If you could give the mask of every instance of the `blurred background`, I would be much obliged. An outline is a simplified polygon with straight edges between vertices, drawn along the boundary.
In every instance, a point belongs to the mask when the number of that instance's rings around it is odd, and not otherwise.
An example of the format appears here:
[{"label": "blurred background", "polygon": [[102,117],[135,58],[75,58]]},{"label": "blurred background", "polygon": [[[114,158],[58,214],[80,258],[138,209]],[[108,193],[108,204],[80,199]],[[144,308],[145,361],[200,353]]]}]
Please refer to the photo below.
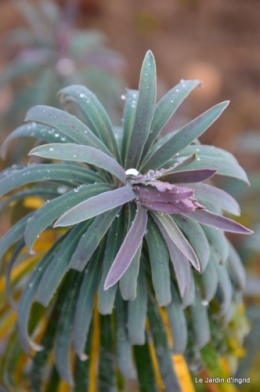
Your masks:
[{"label": "blurred background", "polygon": [[[200,140],[204,143],[227,149],[235,155],[248,174],[251,181],[251,187],[247,188],[234,180],[221,181],[220,185],[236,197],[241,204],[242,216],[240,221],[256,231],[250,238],[231,238],[240,254],[248,273],[248,280],[245,297],[251,329],[245,343],[245,351],[239,363],[237,377],[251,377],[255,385],[260,385],[259,367],[260,363],[260,265],[259,261],[260,247],[260,178],[259,174],[260,156],[260,2],[256,0],[234,0],[218,1],[196,0],[108,0],[41,1],[37,0],[1,0],[0,5],[0,136],[1,143],[9,132],[21,124],[27,109],[36,103],[55,105],[55,93],[61,86],[76,82],[85,84],[97,94],[113,119],[115,126],[120,126],[122,103],[119,96],[124,95],[126,87],[137,89],[140,68],[145,52],[151,48],[156,58],[158,73],[158,97],[182,79],[200,79],[204,86],[194,91],[174,117],[168,127],[173,130],[222,100],[231,100],[230,105],[224,114]],[[11,162],[17,162],[27,147],[19,142],[19,146],[13,145],[13,153],[0,162],[1,169]],[[251,391],[250,386],[242,385],[240,390]],[[3,224],[1,234],[5,229]]]}]

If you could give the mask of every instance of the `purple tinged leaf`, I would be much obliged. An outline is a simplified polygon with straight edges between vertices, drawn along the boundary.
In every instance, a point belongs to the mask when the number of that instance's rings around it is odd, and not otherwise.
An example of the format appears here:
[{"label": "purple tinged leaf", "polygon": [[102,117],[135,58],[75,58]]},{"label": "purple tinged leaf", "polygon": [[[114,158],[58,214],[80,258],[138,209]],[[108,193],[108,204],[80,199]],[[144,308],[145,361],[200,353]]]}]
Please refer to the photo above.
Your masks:
[{"label": "purple tinged leaf", "polygon": [[117,162],[117,161],[101,151],[93,147],[71,143],[52,143],[45,145],[39,146],[31,150],[28,155],[33,155],[42,157],[50,159],[59,159],[67,161],[81,162],[85,162],[89,164],[94,165],[105,170],[109,172],[125,183],[126,177],[124,169]]},{"label": "purple tinged leaf", "polygon": [[74,207],[70,209],[64,214],[55,222],[54,227],[63,226],[68,226],[76,224],[96,216],[126,203],[136,198],[136,197],[130,186],[125,186],[111,191],[105,192],[80,203]]},{"label": "purple tinged leaf", "polygon": [[137,212],[133,223],[124,240],[110,269],[105,282],[104,286],[104,290],[106,290],[110,287],[114,285],[122,276],[129,266],[140,246],[142,242],[145,232],[147,224],[147,211],[140,205],[138,205]]},{"label": "purple tinged leaf", "polygon": [[235,215],[240,215],[240,209],[239,205],[235,199],[233,197],[223,190],[207,184],[194,184],[196,185],[191,185],[191,187],[195,192],[195,194],[198,199],[207,201],[215,205],[218,205],[222,209]]},{"label": "purple tinged leaf", "polygon": [[195,207],[191,200],[186,199],[185,201],[181,200],[177,202],[167,203],[154,202],[150,202],[145,200],[142,200],[142,205],[146,208],[152,211],[154,211],[165,214],[185,214],[195,210]]},{"label": "purple tinged leaf", "polygon": [[[188,188],[171,185],[171,189],[167,190],[160,190],[157,185],[155,190],[152,186],[145,186],[139,185],[141,186],[135,185],[133,189],[136,195],[141,201],[145,200],[146,201],[154,202],[169,203],[176,201],[182,200],[186,199],[194,194],[193,190]],[[159,183],[164,184],[159,181],[154,181],[154,183]]]},{"label": "purple tinged leaf", "polygon": [[207,210],[201,210],[197,209],[196,211],[189,213],[189,217],[197,221],[202,224],[213,227],[216,229],[219,229],[225,231],[241,234],[249,234],[253,233],[253,231],[234,221],[230,219],[213,213]]},{"label": "purple tinged leaf", "polygon": [[176,172],[163,176],[163,180],[166,181],[171,182],[175,184],[180,183],[195,183],[204,181],[210,178],[216,174],[218,170],[210,169],[200,169],[196,170],[190,170],[178,172]]},{"label": "purple tinged leaf", "polygon": [[184,236],[178,226],[174,221],[174,219],[170,216],[165,215],[161,216],[161,215],[156,213],[152,213],[153,218],[157,224],[165,238],[167,238],[167,246],[168,242],[172,242],[179,250],[191,263],[197,271],[200,271],[200,264],[196,254],[194,250]]}]

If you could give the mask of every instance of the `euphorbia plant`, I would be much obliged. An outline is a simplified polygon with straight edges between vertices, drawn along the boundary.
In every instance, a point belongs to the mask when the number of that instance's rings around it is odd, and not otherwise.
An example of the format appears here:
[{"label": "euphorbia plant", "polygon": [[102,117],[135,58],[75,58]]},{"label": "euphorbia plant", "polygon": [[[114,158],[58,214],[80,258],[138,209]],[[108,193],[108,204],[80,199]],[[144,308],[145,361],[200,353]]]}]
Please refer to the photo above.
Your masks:
[{"label": "euphorbia plant", "polygon": [[[46,142],[29,151],[29,156],[38,159],[27,166],[11,167],[1,174],[0,187],[4,205],[31,201],[40,198],[42,205],[24,216],[3,236],[0,242],[1,255],[7,260],[7,288],[9,300],[14,303],[10,288],[11,269],[16,262],[24,263],[24,252],[32,259],[31,265],[36,267],[26,280],[22,277],[13,289],[18,298],[17,321],[19,341],[24,351],[30,354],[36,350],[31,363],[25,370],[30,380],[31,391],[56,390],[60,378],[73,385],[75,391],[93,390],[96,386],[98,391],[123,390],[123,380],[137,378],[140,391],[158,391],[161,383],[168,392],[183,390],[172,359],[173,354],[183,354],[192,370],[197,372],[206,364],[207,350],[219,354],[228,353],[229,332],[236,329],[235,313],[241,298],[237,295],[244,286],[244,272],[237,254],[225,236],[224,231],[248,235],[251,231],[240,224],[222,215],[222,210],[239,216],[239,207],[234,198],[224,191],[213,186],[211,179],[215,174],[235,177],[247,183],[247,175],[231,154],[218,148],[200,145],[197,139],[222,113],[228,102],[218,104],[178,130],[161,137],[161,131],[182,102],[200,81],[182,80],[156,104],[156,68],[153,53],[147,52],[140,75],[139,91],[127,90],[122,128],[114,130],[106,112],[94,94],[85,87],[77,85],[64,88],[59,93],[61,104],[68,109],[81,113],[82,121],[70,113],[52,107],[36,106],[27,113],[25,123],[8,137],[2,147],[3,155],[11,139],[20,136],[31,136]],[[45,251],[36,251],[45,233],[52,233],[53,244]],[[2,367],[6,373],[11,359],[5,354]],[[9,346],[16,345],[14,334]],[[28,325],[33,338],[28,337]]]}]

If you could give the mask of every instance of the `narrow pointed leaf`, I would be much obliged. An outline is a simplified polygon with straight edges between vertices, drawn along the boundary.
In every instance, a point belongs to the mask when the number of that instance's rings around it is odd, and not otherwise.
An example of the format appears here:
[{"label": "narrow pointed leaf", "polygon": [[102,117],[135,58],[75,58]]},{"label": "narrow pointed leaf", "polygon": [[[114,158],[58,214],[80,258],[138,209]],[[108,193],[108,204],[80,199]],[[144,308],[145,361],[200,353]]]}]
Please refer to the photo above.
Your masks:
[{"label": "narrow pointed leaf", "polygon": [[103,250],[103,246],[100,246],[96,252],[93,256],[90,264],[87,269],[80,287],[80,290],[76,307],[75,319],[74,324],[74,344],[75,350],[80,359],[83,360],[87,359],[87,358],[84,352],[88,333],[90,325],[92,319],[94,303],[94,298],[99,284],[100,276],[100,266]]},{"label": "narrow pointed leaf", "polygon": [[219,316],[225,316],[229,311],[231,307],[232,301],[233,290],[232,286],[226,267],[226,265],[222,265],[214,261],[214,265],[218,278],[219,285],[218,286],[220,293],[220,300],[221,308],[219,314]]},{"label": "narrow pointed leaf", "polygon": [[240,208],[238,204],[234,198],[226,192],[223,190],[207,184],[193,184],[189,186],[195,191],[195,196],[201,201],[205,200],[212,204],[217,205],[223,210],[235,215],[240,215]]},{"label": "narrow pointed leaf", "polygon": [[79,162],[85,162],[89,164],[94,165],[107,171],[125,183],[126,177],[124,169],[112,158],[106,154],[99,150],[93,147],[70,143],[63,144],[59,143],[53,143],[45,145],[39,146],[30,151],[28,155],[38,156],[50,159],[56,159]]},{"label": "narrow pointed leaf", "polygon": [[125,377],[129,379],[135,378],[135,371],[133,362],[132,357],[132,347],[128,335],[126,326],[127,322],[127,312],[126,303],[122,299],[120,295],[117,295],[116,302],[116,328],[117,346],[116,344],[117,352],[117,363],[121,373]]},{"label": "narrow pointed leaf", "polygon": [[226,261],[229,254],[229,248],[227,239],[225,236],[224,232],[220,231],[208,226],[202,225],[201,226],[207,237],[210,244],[214,249],[220,255],[220,259],[223,264]]},{"label": "narrow pointed leaf", "polygon": [[170,327],[173,339],[173,349],[174,353],[179,354],[183,354],[185,351],[187,345],[188,337],[187,325],[184,311],[182,305],[181,301],[175,288],[173,284],[171,284],[171,291],[173,300],[167,307],[167,312],[169,320]]},{"label": "narrow pointed leaf", "polygon": [[123,133],[122,150],[122,155],[123,161],[125,160],[127,151],[128,144],[130,139],[134,123],[136,114],[136,103],[138,99],[139,92],[136,90],[127,90],[126,98],[125,102],[124,113]]},{"label": "narrow pointed leaf", "polygon": [[58,323],[56,341],[55,339],[54,354],[56,367],[61,378],[66,381],[69,385],[73,386],[74,384],[70,361],[70,353],[73,331],[71,327],[72,326],[78,294],[79,289],[78,289],[81,279],[81,275],[75,271],[73,274],[74,275],[69,288],[66,294],[66,305],[62,308]]},{"label": "narrow pointed leaf", "polygon": [[185,99],[195,87],[202,83],[198,80],[184,80],[179,83],[165,94],[157,104],[155,110],[150,132],[144,148],[144,155],[148,152],[156,139],[164,127],[168,122],[171,118],[177,109]]},{"label": "narrow pointed leaf", "polygon": [[110,314],[105,316],[100,316],[100,350],[99,354],[98,375],[98,392],[113,392],[116,390],[115,369],[114,356],[115,358],[113,342],[112,318]]},{"label": "narrow pointed leaf", "polygon": [[154,222],[151,219],[148,223],[146,238],[147,246],[148,244],[149,259],[151,266],[152,279],[153,285],[155,292],[156,298],[160,306],[168,306],[172,299],[170,284],[169,254],[167,247],[163,238],[159,230]]},{"label": "narrow pointed leaf", "polygon": [[[213,169],[199,169],[197,170],[184,170],[180,172],[177,171],[173,173],[164,175],[162,180],[172,183],[176,184],[180,183],[185,184],[183,183],[188,183],[190,184],[204,181],[210,178],[216,174],[217,170]],[[195,188],[190,187],[193,189]]]},{"label": "narrow pointed leaf", "polygon": [[122,276],[128,268],[130,264],[137,252],[142,243],[143,237],[144,236],[147,224],[147,210],[143,209],[141,205],[138,205],[136,215],[132,225],[125,238],[110,269],[105,282],[104,287],[105,290],[114,285]]},{"label": "narrow pointed leaf", "polygon": [[149,299],[148,312],[148,316],[150,328],[155,348],[156,354],[161,376],[164,383],[165,392],[182,392],[181,386],[180,386],[178,378],[174,370],[171,351],[168,344],[167,337],[164,324],[157,308],[150,294]]},{"label": "narrow pointed leaf", "polygon": [[96,217],[87,230],[81,237],[79,242],[70,260],[69,268],[75,269],[81,272],[85,267],[95,251],[114,220],[120,212],[120,207],[116,208]]},{"label": "narrow pointed leaf", "polygon": [[[218,170],[216,174],[226,176],[237,178],[243,181],[249,185],[249,181],[247,175],[244,170],[239,164],[232,154],[222,149],[213,146],[201,145],[191,145],[183,149],[179,154],[178,159],[186,159],[192,154],[196,153],[197,158],[192,162],[182,168],[178,167],[177,171],[184,170],[214,169]],[[177,162],[175,158],[168,161],[167,165],[171,166]]]},{"label": "narrow pointed leaf", "polygon": [[112,313],[117,289],[117,285],[112,286],[108,290],[104,291],[104,285],[107,275],[118,252],[122,244],[125,234],[125,223],[126,225],[124,214],[125,213],[121,212],[119,217],[113,221],[108,233],[107,238],[104,258],[103,262],[103,266],[101,280],[99,285],[98,294],[98,307],[99,313],[103,314],[103,315]]},{"label": "narrow pointed leaf", "polygon": [[87,229],[87,225],[84,221],[84,223],[80,225],[73,228],[68,234],[65,240],[53,258],[53,259],[46,269],[40,282],[38,286],[37,291],[35,297],[36,300],[46,307],[49,303],[56,291],[63,278],[68,270],[69,263],[72,255],[82,235]]},{"label": "narrow pointed leaf", "polygon": [[154,218],[155,222],[156,222],[167,245],[170,256],[172,262],[178,285],[181,297],[185,295],[189,289],[191,276],[191,272],[189,262],[187,258],[179,249],[173,241],[165,228],[159,219]]},{"label": "narrow pointed leaf", "polygon": [[33,214],[29,214],[20,220],[9,229],[1,238],[0,241],[0,258],[4,255],[9,248],[9,247],[15,243],[20,239],[23,237],[25,228],[28,221],[32,215]]},{"label": "narrow pointed leaf", "polygon": [[128,301],[128,314],[127,321],[128,335],[132,345],[143,345],[145,342],[145,325],[147,309],[147,291],[146,284],[145,275],[142,262],[140,266],[140,271],[138,276],[137,287],[137,295],[135,301]]},{"label": "narrow pointed leaf", "polygon": [[45,270],[48,266],[64,238],[61,238],[47,253],[41,260],[36,268],[30,277],[28,282],[26,286],[23,290],[22,295],[19,301],[18,312],[18,320],[17,322],[19,338],[23,350],[29,353],[28,346],[38,351],[42,349],[41,345],[36,344],[29,339],[28,332],[28,325],[30,312],[34,299],[37,289],[38,285],[41,280]]},{"label": "narrow pointed leaf", "polygon": [[60,99],[63,105],[68,102],[74,102],[80,109],[83,115],[86,119],[89,126],[95,135],[99,138],[103,145],[107,146],[109,150],[113,155],[120,162],[121,159],[115,137],[112,124],[107,113],[102,105],[95,95],[89,90],[86,87],[78,85],[71,85],[73,86],[66,87],[59,91]]},{"label": "narrow pointed leaf", "polygon": [[175,223],[173,218],[167,215],[162,216],[158,214],[153,213],[152,215],[160,229],[163,228],[163,230],[167,232],[167,234],[170,239],[175,245],[192,264],[196,270],[200,271],[200,266],[198,258],[193,249],[182,233],[177,224]]},{"label": "narrow pointed leaf", "polygon": [[189,242],[196,253],[200,264],[200,270],[201,272],[205,269],[210,257],[210,249],[208,241],[206,236],[203,230],[199,224],[195,221],[191,219],[187,216],[182,215],[178,215],[173,217],[178,226],[183,232],[189,241]]},{"label": "narrow pointed leaf", "polygon": [[192,273],[191,275],[190,278],[190,284],[188,289],[184,296],[183,295],[182,301],[182,305],[184,309],[193,304],[195,300],[195,294],[196,290],[194,278]]},{"label": "narrow pointed leaf", "polygon": [[137,168],[143,151],[144,146],[149,134],[151,124],[153,117],[156,98],[156,68],[154,56],[151,51],[148,51],[144,59],[141,71],[139,85],[139,94],[136,111],[135,120],[130,138],[128,143],[125,167],[128,168]]},{"label": "narrow pointed leaf", "polygon": [[191,314],[192,325],[195,343],[195,344],[199,349],[206,345],[209,342],[210,338],[210,329],[208,316],[207,312],[207,308],[202,302],[201,298],[198,293],[194,304],[190,306]]},{"label": "narrow pointed leaf", "polygon": [[0,180],[0,196],[16,188],[33,182],[58,180],[56,181],[71,181],[71,185],[79,183],[90,183],[99,182],[103,179],[98,174],[74,165],[64,164],[36,164],[38,165],[29,166],[21,169],[13,170],[10,173]]},{"label": "narrow pointed leaf", "polygon": [[83,201],[75,206],[76,207],[71,208],[56,221],[54,227],[61,226],[67,226],[79,223],[85,220],[89,219],[112,209],[122,205],[134,199],[135,195],[131,188],[129,186],[125,186],[111,191],[105,192],[96,196],[92,197],[85,201]]},{"label": "narrow pointed leaf", "polygon": [[[33,122],[31,123],[25,124],[19,127],[9,134],[3,143],[1,147],[1,154],[2,158],[5,158],[7,149],[10,143],[14,138],[21,137],[32,137],[41,139],[51,143],[58,142],[72,142],[75,140],[71,137],[67,136],[63,136],[63,134],[59,134],[55,129],[48,126],[44,126],[43,124]],[[58,134],[60,136],[54,136]]]},{"label": "narrow pointed leaf", "polygon": [[227,262],[227,268],[229,272],[229,274],[232,280],[235,284],[240,290],[244,290],[246,285],[246,273],[244,267],[240,258],[237,252],[231,243],[230,242],[228,243],[229,247],[229,256]]},{"label": "narrow pointed leaf", "polygon": [[36,240],[38,235],[54,222],[53,221],[63,214],[64,212],[69,210],[72,206],[79,205],[83,201],[96,195],[106,191],[110,187],[105,184],[94,184],[92,185],[84,185],[80,188],[75,189],[64,194],[50,201],[45,203],[41,208],[36,211],[28,223],[24,234],[25,236],[25,241],[28,247],[31,248]]},{"label": "narrow pointed leaf", "polygon": [[214,297],[216,293],[218,284],[218,277],[215,269],[214,266],[216,256],[216,252],[212,251],[214,252],[211,252],[211,257],[209,262],[205,269],[201,275],[205,294],[205,300],[209,303]]},{"label": "narrow pointed leaf", "polygon": [[[30,121],[43,124],[51,127],[56,129],[58,134],[62,137],[69,137],[68,141],[72,139],[77,143],[91,146],[96,148],[100,150],[109,155],[111,154],[105,144],[84,124],[74,116],[62,110],[55,108],[47,106],[41,105],[37,105],[29,110],[26,115],[25,121]],[[58,141],[58,136],[56,140]]]},{"label": "narrow pointed leaf", "polygon": [[133,258],[129,267],[125,272],[121,278],[119,282],[120,289],[122,297],[125,301],[132,301],[136,298],[137,294],[137,281],[139,270],[141,253],[142,249],[142,245],[141,245]]},{"label": "narrow pointed leaf", "polygon": [[141,168],[145,172],[151,169],[156,169],[162,167],[170,159],[177,153],[189,145],[193,140],[197,138],[203,133],[214,123],[224,110],[230,102],[226,101],[217,105],[216,105],[192,121],[181,129],[175,134],[150,157]]},{"label": "narrow pointed leaf", "polygon": [[196,211],[189,213],[189,217],[199,222],[199,223],[225,231],[241,234],[250,234],[253,232],[249,229],[248,229],[242,225],[230,219],[213,213],[207,210],[199,210],[197,209]]},{"label": "narrow pointed leaf", "polygon": [[146,336],[146,341],[144,345],[137,345],[133,347],[134,351],[135,362],[137,370],[138,384],[139,384],[140,392],[159,392],[156,381],[155,373],[153,365],[150,351],[148,343],[148,336]]}]

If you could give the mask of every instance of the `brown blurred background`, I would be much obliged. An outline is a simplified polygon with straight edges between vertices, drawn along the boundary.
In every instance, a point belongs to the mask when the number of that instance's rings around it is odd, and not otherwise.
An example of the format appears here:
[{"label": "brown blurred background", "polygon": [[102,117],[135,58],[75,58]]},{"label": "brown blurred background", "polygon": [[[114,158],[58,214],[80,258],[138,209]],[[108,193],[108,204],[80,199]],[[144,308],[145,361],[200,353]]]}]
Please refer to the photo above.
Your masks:
[{"label": "brown blurred background", "polygon": [[[181,79],[201,79],[204,83],[204,89],[197,89],[188,100],[183,110],[188,118],[195,116],[222,100],[231,99],[231,104],[225,113],[202,139],[204,143],[213,143],[234,152],[234,135],[251,130],[260,130],[260,22],[260,2],[256,0],[232,0],[220,1],[198,0],[84,0],[74,0],[80,3],[80,12],[77,19],[77,27],[98,29],[106,34],[110,47],[117,50],[125,56],[127,65],[126,77],[129,87],[136,88],[142,60],[146,51],[151,48],[156,57],[158,72],[159,94],[175,84]],[[1,0],[0,5],[0,35],[2,39],[7,31],[25,23],[14,5],[18,0]],[[0,107],[8,103],[8,90],[1,94]],[[6,53],[0,50],[0,65],[3,66],[6,60]],[[58,1],[64,7],[65,1]]]}]

